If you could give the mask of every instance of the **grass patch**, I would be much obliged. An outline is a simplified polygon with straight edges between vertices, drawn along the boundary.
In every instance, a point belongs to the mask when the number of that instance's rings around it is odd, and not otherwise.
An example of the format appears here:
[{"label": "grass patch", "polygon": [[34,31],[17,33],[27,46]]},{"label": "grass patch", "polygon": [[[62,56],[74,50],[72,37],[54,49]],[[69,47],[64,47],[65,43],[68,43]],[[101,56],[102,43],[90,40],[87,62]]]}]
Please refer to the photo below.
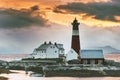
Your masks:
[{"label": "grass patch", "polygon": [[106,70],[103,72],[107,72],[105,73],[109,76],[116,77],[120,76],[120,70]]},{"label": "grass patch", "polygon": [[9,73],[11,72],[7,69],[0,69],[0,74],[3,73]]},{"label": "grass patch", "polygon": [[98,72],[100,71],[88,70],[56,70],[54,71],[46,71],[46,77],[60,76],[69,77],[67,76],[74,77],[96,77],[94,76],[98,77],[105,76],[101,73]]},{"label": "grass patch", "polygon": [[8,78],[2,77],[0,77],[0,80],[8,80]]}]

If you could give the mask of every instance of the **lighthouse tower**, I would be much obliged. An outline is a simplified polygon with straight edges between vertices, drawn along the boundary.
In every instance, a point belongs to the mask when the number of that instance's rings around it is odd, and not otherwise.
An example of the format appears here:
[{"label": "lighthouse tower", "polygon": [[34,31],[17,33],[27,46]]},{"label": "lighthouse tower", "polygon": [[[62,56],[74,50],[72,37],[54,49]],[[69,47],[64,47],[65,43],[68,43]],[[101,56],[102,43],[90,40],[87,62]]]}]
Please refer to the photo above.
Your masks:
[{"label": "lighthouse tower", "polygon": [[77,21],[76,17],[72,23],[73,27],[72,30],[72,37],[71,48],[75,51],[76,51],[77,54],[80,55],[80,46],[79,33],[79,24],[81,24]]}]

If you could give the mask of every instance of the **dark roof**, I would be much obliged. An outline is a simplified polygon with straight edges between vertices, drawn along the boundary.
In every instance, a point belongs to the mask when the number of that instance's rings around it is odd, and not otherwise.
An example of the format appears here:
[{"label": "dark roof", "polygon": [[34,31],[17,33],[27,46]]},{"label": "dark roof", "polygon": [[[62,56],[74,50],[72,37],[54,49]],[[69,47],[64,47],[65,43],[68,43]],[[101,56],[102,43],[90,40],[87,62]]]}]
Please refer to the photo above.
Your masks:
[{"label": "dark roof", "polygon": [[43,44],[36,49],[43,49],[41,50],[46,49],[51,45],[54,45],[52,44]]},{"label": "dark roof", "polygon": [[41,45],[37,48],[35,50],[39,51],[40,50],[46,50],[49,46],[53,45],[59,49],[62,50],[64,50],[63,45],[64,44],[59,44],[55,43],[57,44],[47,43],[49,44],[45,43]]}]

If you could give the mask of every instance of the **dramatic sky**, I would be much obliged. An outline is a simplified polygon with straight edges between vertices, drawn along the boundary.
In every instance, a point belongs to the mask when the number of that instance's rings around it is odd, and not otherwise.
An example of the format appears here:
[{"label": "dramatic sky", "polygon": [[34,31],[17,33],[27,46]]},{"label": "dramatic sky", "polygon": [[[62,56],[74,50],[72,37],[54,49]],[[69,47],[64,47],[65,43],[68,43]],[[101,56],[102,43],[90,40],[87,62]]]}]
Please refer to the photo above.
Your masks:
[{"label": "dramatic sky", "polygon": [[120,44],[119,46],[120,40],[120,0],[0,0],[0,54],[7,53],[11,54],[16,53],[32,53],[33,50],[45,41],[49,42],[50,41],[64,44],[64,47],[66,51],[67,52],[70,48],[71,39],[72,29],[71,23],[74,19],[76,17],[80,23],[79,29],[80,31],[81,47],[82,49],[89,48],[94,48],[106,46],[111,46],[115,48],[120,49]]}]

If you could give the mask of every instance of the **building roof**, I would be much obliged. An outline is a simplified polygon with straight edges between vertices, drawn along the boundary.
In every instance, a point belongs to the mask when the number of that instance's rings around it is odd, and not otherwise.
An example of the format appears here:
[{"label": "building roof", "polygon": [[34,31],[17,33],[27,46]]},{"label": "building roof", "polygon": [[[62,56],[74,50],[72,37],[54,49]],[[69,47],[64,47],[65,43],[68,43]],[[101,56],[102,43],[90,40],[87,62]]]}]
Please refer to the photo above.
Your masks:
[{"label": "building roof", "polygon": [[40,47],[36,49],[43,49],[41,50],[46,49],[51,45],[53,44],[41,44],[43,45],[39,46]]},{"label": "building roof", "polygon": [[104,58],[103,51],[101,50],[81,50],[80,57],[83,59],[91,59],[89,58],[96,59],[96,58],[103,59]]},{"label": "building roof", "polygon": [[60,50],[64,50],[63,45],[64,44],[58,44],[56,43],[54,44],[50,42],[48,43],[45,42],[45,43],[41,45],[37,48],[35,49],[39,51],[40,50],[45,50],[50,46],[52,45],[56,47]]},{"label": "building roof", "polygon": [[56,47],[61,50],[64,50],[63,45],[64,44],[55,44]]}]

